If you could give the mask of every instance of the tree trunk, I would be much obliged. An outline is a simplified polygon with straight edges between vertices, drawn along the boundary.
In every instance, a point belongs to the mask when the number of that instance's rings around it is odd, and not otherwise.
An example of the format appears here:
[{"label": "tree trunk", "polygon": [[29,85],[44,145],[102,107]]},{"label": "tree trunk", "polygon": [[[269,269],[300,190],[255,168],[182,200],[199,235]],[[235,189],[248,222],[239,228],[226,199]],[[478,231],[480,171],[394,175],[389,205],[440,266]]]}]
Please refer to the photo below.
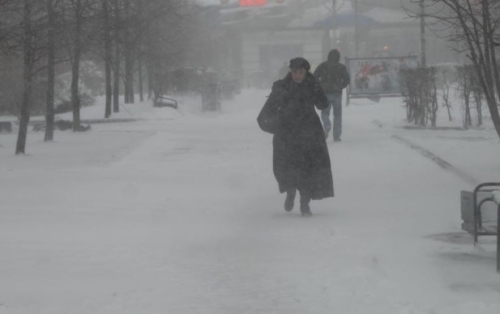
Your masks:
[{"label": "tree trunk", "polygon": [[[495,83],[496,91],[498,97],[500,97],[500,77],[498,65],[496,57],[496,52],[494,42],[494,37],[495,35],[492,29],[491,20],[491,13],[488,6],[490,4],[488,0],[483,0],[483,12],[485,12],[486,19],[487,20],[483,22],[488,25],[488,29],[487,38],[484,39],[490,43],[489,47],[491,55],[492,65],[492,70]],[[489,111],[496,131],[498,136],[500,137],[500,118],[498,106],[495,96],[492,100],[488,102]],[[478,123],[482,123],[482,113],[481,107],[478,107],[478,116],[479,118]]]},{"label": "tree trunk", "polygon": [[449,121],[452,121],[451,111],[450,104],[449,96],[450,86],[446,78],[446,71],[444,71],[443,74],[442,97],[444,104],[444,105],[447,109],[448,117],[449,117]]},{"label": "tree trunk", "polygon": [[[142,39],[139,39],[137,43],[136,42],[137,51],[136,49],[138,68],[137,68],[139,95],[141,104],[144,100],[144,84],[143,69],[143,65],[144,67],[143,61],[144,45]],[[144,7],[146,1],[142,0],[137,0],[136,3],[137,6]]]},{"label": "tree trunk", "polygon": [[120,79],[120,20],[120,11],[119,0],[114,0],[114,16],[115,14],[114,39],[115,48],[114,57],[114,72],[113,95],[113,111],[118,114],[119,110],[119,101]]},{"label": "tree trunk", "polygon": [[478,121],[477,124],[478,127],[482,126],[483,123],[482,118],[482,108],[481,99],[480,99],[476,101],[476,105]]},{"label": "tree trunk", "polygon": [[24,15],[23,19],[24,27],[23,75],[24,84],[23,97],[20,113],[20,123],[16,147],[16,154],[25,154],[25,150],[27,135],[28,125],[30,117],[30,105],[32,93],[33,65],[33,53],[34,53],[32,44],[32,14],[33,0],[24,0]]},{"label": "tree trunk", "polygon": [[464,94],[465,116],[464,125],[466,128],[472,125],[471,119],[470,106],[470,92],[466,91],[465,90]]},{"label": "tree trunk", "polygon": [[[489,27],[488,22],[489,24],[488,13],[488,0],[482,0],[482,8],[483,16],[482,14],[483,20],[482,26],[483,28],[482,33],[477,35],[479,38],[482,37],[484,38],[483,42],[484,48],[484,69],[485,75],[489,84],[489,88],[494,95],[494,79],[493,74],[491,71],[491,65],[490,42],[488,39]],[[468,3],[470,9],[472,4]]]},{"label": "tree trunk", "polygon": [[48,48],[47,65],[47,82],[46,105],[46,118],[45,141],[52,141],[54,132],[54,118],[55,114],[54,109],[54,100],[55,78],[55,24],[54,5],[53,0],[46,0],[48,19],[48,25],[47,44]]},{"label": "tree trunk", "polygon": [[129,58],[130,58],[130,62],[127,70],[128,74],[127,73],[128,89],[128,95],[129,103],[133,104],[134,102],[135,104],[134,85],[134,61],[132,56],[132,52],[131,51]]},{"label": "tree trunk", "polygon": [[447,108],[447,110],[450,123],[452,121],[452,117],[450,109],[450,105],[448,103]]},{"label": "tree trunk", "polygon": [[424,0],[420,0],[420,10],[421,14],[420,19],[420,26],[421,54],[421,67],[425,68],[427,64],[426,57],[427,44],[426,43],[425,30],[426,26],[425,21],[425,13]]},{"label": "tree trunk", "polygon": [[109,7],[108,0],[103,0],[102,5],[103,3],[104,27],[104,34],[105,56],[105,79],[106,89],[105,112],[105,118],[110,118],[112,111],[112,78],[111,80],[112,72],[112,51],[110,31],[110,24]]},{"label": "tree trunk", "polygon": [[81,130],[80,125],[80,105],[79,88],[80,68],[80,64],[82,49],[82,25],[83,21],[82,14],[82,0],[76,0],[75,15],[75,28],[74,49],[72,69],[71,95],[71,99],[73,110],[73,131],[77,132]]},{"label": "tree trunk", "polygon": [[139,86],[140,102],[142,103],[144,100],[144,96],[143,79],[142,62],[142,58],[140,53],[139,55],[138,64],[138,70]]},{"label": "tree trunk", "polygon": [[438,104],[437,95],[436,73],[436,69],[433,67],[429,69],[431,77],[430,81],[432,85],[431,88],[432,92],[431,101],[431,114],[432,112],[431,119],[431,123],[432,127],[436,127],[437,125]]},{"label": "tree trunk", "polygon": [[150,67],[150,62],[146,62],[147,68],[148,87],[148,99],[151,99],[153,95],[153,71],[151,65]]},{"label": "tree trunk", "polygon": [[497,102],[492,102],[487,104],[490,110],[491,118],[498,136],[500,137],[500,117],[497,104],[495,103]]},{"label": "tree trunk", "polygon": [[[133,72],[133,66],[134,68],[132,53],[133,55],[133,45],[130,40],[131,35],[129,31],[129,24],[125,26],[126,33],[125,40],[126,45],[125,52],[125,103],[127,104],[134,103]],[[130,17],[130,0],[125,0],[124,5],[124,10],[125,18],[127,22]]]}]

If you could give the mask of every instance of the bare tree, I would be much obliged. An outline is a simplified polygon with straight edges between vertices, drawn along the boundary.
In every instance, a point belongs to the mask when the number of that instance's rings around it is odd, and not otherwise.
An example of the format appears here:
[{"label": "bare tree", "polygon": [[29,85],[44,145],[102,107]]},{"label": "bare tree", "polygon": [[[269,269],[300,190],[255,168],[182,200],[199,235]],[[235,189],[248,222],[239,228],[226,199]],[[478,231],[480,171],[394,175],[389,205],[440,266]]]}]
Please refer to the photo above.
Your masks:
[{"label": "bare tree", "polygon": [[8,26],[5,20],[8,16],[7,17],[6,10],[7,12],[9,6],[13,0],[0,0],[0,53],[5,53],[9,50],[7,49],[6,48],[7,44],[9,35],[8,34],[8,30],[6,29]]},{"label": "bare tree", "polygon": [[139,51],[138,54],[138,61],[137,59],[138,67],[138,74],[139,92],[140,102],[143,102],[144,100],[144,96],[143,69],[143,60],[142,51]]},{"label": "bare tree", "polygon": [[155,97],[162,94],[167,91],[169,82],[169,71],[173,68],[180,67],[185,63],[188,50],[193,49],[189,40],[196,33],[202,32],[201,25],[197,23],[194,17],[195,11],[190,11],[186,6],[185,2],[177,0],[173,0],[166,3],[160,0],[156,0],[156,9],[151,2],[147,15],[155,17],[151,20],[150,25],[142,35],[142,55],[145,60],[148,73],[149,94]]},{"label": "bare tree", "polygon": [[106,87],[105,118],[109,118],[111,116],[112,108],[112,84],[111,80],[112,70],[112,51],[111,28],[110,19],[109,0],[102,0],[103,20],[103,32],[105,56],[105,81]]},{"label": "bare tree", "polygon": [[119,101],[120,79],[120,60],[121,56],[120,51],[120,28],[121,24],[120,7],[120,0],[113,0],[114,20],[114,62],[113,67],[114,71],[113,76],[113,112],[119,112]]},{"label": "bare tree", "polygon": [[47,34],[47,84],[46,107],[46,124],[44,141],[52,141],[54,133],[54,122],[55,118],[54,101],[55,79],[55,45],[56,41],[55,36],[55,23],[54,0],[46,0],[46,8],[48,17]]},{"label": "bare tree", "polygon": [[422,126],[426,126],[430,119],[432,127],[435,127],[437,122],[438,105],[437,96],[436,69],[433,67],[420,67],[418,68],[405,68],[401,69],[399,75],[400,83],[403,93],[403,98],[406,105],[408,122]]},{"label": "bare tree", "polygon": [[[6,111],[12,114],[18,114],[20,107],[19,95],[21,95],[23,86],[22,79],[22,56],[20,59],[18,55],[22,55],[22,40],[14,47],[12,47],[12,36],[16,35],[21,38],[23,37],[22,26],[22,15],[23,9],[22,2],[14,6],[13,0],[0,0],[0,96],[2,100],[1,110]],[[14,31],[14,24],[18,26]]]},{"label": "bare tree", "polygon": [[[132,76],[127,93],[133,100],[133,75],[138,72],[139,76],[139,90],[142,94],[143,64],[147,70],[148,84],[153,85],[153,68],[163,78],[170,67],[181,65],[186,56],[188,34],[194,30],[187,18],[191,14],[185,1],[176,0],[80,0],[0,0],[0,51],[22,65],[23,72],[17,80],[21,86],[22,98],[18,102],[20,125],[16,154],[23,154],[25,150],[29,119],[33,103],[44,103],[37,110],[44,112],[46,121],[45,140],[50,141],[54,138],[55,98],[55,77],[58,63],[71,61],[71,103],[73,107],[73,131],[80,131],[80,62],[86,58],[101,56],[106,70],[106,118],[111,114],[111,94],[113,93],[113,111],[118,111],[121,56],[125,54],[124,47],[131,47],[132,67],[128,67],[127,76]],[[128,3],[128,14],[123,17],[126,3]],[[41,86],[47,87],[40,96]],[[131,36],[126,38],[125,31]],[[111,79],[113,74],[113,89]],[[34,98],[35,90],[38,94]]]},{"label": "bare tree", "polygon": [[476,71],[473,68],[471,72],[470,70],[471,82],[471,87],[475,105],[476,106],[477,120],[477,126],[482,126],[483,122],[482,113],[482,109],[483,91],[481,87],[480,81]]},{"label": "bare tree", "polygon": [[30,106],[32,94],[32,87],[34,63],[33,33],[32,26],[33,22],[34,0],[23,0],[24,7],[23,12],[24,43],[23,48],[23,77],[24,85],[23,98],[20,113],[20,122],[15,154],[25,154],[25,149],[27,136],[28,124],[30,117]]},{"label": "bare tree", "polygon": [[[425,16],[428,20],[432,20],[435,31],[439,31],[438,27],[443,26],[449,31],[449,40],[461,47],[461,52],[465,53],[471,62],[476,72],[487,104],[489,109],[491,118],[498,136],[500,137],[500,117],[497,100],[500,95],[500,76],[495,47],[500,46],[498,30],[500,26],[500,18],[498,1],[494,0],[468,1],[460,0],[411,0],[411,2],[420,1],[426,5]],[[408,8],[408,13],[412,16],[419,17],[421,14]]]},{"label": "bare tree", "polygon": [[435,67],[430,67],[427,72],[427,77],[426,81],[428,85],[427,88],[428,94],[427,99],[429,119],[432,127],[437,127],[437,118],[439,106],[438,103],[437,90],[436,73],[437,71]]},{"label": "bare tree", "polygon": [[469,65],[464,66],[459,66],[457,69],[457,79],[459,83],[459,86],[457,90],[459,93],[459,95],[463,102],[464,110],[463,109],[464,114],[463,127],[467,128],[472,126],[472,122],[470,106],[470,98],[472,91],[472,77],[471,73],[475,69]]},{"label": "bare tree", "polygon": [[134,58],[135,42],[132,36],[132,27],[135,25],[131,23],[132,18],[131,9],[131,0],[124,0],[124,19],[125,23],[123,25],[124,37],[124,51],[125,73],[125,85],[124,83],[125,91],[125,103],[127,104],[134,103]]},{"label": "bare tree", "polygon": [[[62,58],[56,58],[56,42],[62,45],[57,36],[57,19],[55,9],[63,2],[55,0],[35,1],[31,0],[22,2],[12,1],[5,1],[6,6],[4,9],[11,18],[6,20],[9,32],[3,47],[12,60],[22,60],[23,76],[18,80],[23,83],[19,112],[20,127],[16,149],[16,154],[24,153],[26,143],[28,124],[31,113],[34,109],[39,113],[44,112],[46,118],[45,141],[53,141],[54,112],[55,65]],[[17,80],[13,76],[11,80]],[[41,92],[45,88],[45,93]]]},{"label": "bare tree", "polygon": [[74,12],[74,38],[72,56],[72,70],[71,93],[71,101],[73,109],[73,131],[80,131],[80,99],[79,90],[80,68],[80,64],[83,47],[82,37],[83,17],[85,6],[88,1],[84,0],[71,0]]},{"label": "bare tree", "polygon": [[446,71],[443,71],[443,79],[441,89],[442,87],[442,94],[443,106],[446,107],[449,119],[449,121],[452,121],[451,108],[451,104],[449,96],[450,94],[450,84],[446,76]]}]

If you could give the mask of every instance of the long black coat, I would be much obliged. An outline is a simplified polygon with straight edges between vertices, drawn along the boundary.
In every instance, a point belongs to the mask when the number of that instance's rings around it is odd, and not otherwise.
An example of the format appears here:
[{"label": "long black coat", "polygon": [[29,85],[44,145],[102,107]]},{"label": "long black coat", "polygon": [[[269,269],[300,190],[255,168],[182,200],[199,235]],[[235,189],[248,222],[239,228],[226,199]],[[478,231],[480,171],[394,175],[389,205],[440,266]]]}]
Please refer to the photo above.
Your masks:
[{"label": "long black coat", "polygon": [[282,80],[277,81],[273,84],[272,91],[257,119],[260,127],[263,131],[274,134],[273,143],[273,169],[281,194],[291,188],[297,188],[302,195],[309,196],[313,199],[320,199],[334,196],[333,183],[330,159],[322,125],[314,107],[320,110],[329,107],[328,99],[315,78],[309,72],[305,80],[299,84],[293,82],[290,74]]}]

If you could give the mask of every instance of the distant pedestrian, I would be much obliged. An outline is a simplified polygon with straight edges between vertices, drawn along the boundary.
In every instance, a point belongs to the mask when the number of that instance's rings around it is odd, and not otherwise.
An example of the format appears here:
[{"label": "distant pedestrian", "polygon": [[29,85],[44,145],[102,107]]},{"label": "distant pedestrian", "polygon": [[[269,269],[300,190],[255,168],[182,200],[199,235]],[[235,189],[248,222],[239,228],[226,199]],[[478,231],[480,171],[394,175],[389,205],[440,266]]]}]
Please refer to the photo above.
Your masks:
[{"label": "distant pedestrian", "polygon": [[327,138],[331,129],[330,114],[332,106],[334,119],[333,124],[333,133],[334,141],[338,142],[341,141],[342,127],[342,91],[350,84],[350,77],[346,67],[340,63],[340,52],[336,49],[329,51],[328,60],[320,64],[315,70],[314,75],[320,83],[328,98],[330,105],[325,109],[321,111],[321,118],[323,123],[325,134],[325,138]]}]

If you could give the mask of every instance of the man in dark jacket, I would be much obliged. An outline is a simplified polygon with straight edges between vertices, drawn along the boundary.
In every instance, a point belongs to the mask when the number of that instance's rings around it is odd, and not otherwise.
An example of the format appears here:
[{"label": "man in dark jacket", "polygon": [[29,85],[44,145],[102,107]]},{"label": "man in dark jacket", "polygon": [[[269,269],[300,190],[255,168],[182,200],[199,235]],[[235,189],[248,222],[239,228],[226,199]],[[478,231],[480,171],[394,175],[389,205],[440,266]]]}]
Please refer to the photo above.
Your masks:
[{"label": "man in dark jacket", "polygon": [[308,61],[303,58],[295,58],[290,61],[291,72],[284,79],[276,81],[273,85],[271,93],[257,119],[260,127],[263,131],[273,134],[273,170],[281,193],[287,192],[285,203],[285,210],[290,212],[293,208],[296,190],[300,191],[300,210],[303,216],[311,216],[311,211],[309,205],[311,199],[315,200],[333,196],[333,182],[329,154],[320,119],[316,112],[315,107],[319,110],[328,108],[328,99],[313,75],[309,73],[310,66]]},{"label": "man in dark jacket", "polygon": [[322,110],[321,115],[325,132],[325,137],[327,137],[331,129],[331,123],[329,118],[331,109],[333,106],[334,126],[333,134],[334,138],[334,141],[341,141],[342,127],[342,90],[348,86],[350,82],[350,77],[345,66],[339,62],[340,58],[340,52],[336,49],[329,51],[328,60],[320,64],[315,70],[314,75],[319,81],[328,98],[330,105],[327,109]]}]

